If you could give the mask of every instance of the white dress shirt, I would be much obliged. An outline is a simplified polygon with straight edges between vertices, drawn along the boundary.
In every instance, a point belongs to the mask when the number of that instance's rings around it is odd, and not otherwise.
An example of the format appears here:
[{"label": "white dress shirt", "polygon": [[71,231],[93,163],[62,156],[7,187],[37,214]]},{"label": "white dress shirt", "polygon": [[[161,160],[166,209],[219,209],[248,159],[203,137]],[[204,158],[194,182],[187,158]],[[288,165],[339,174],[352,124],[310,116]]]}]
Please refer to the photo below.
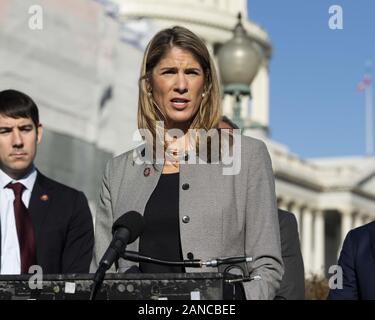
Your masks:
[{"label": "white dress shirt", "polygon": [[13,202],[15,197],[13,190],[5,187],[10,183],[14,183],[18,182],[23,184],[25,188],[22,195],[22,200],[27,209],[28,208],[32,190],[36,180],[37,172],[34,167],[26,176],[19,180],[15,180],[10,177],[0,169],[0,212],[1,234],[1,259],[0,274],[20,274],[21,270],[20,255],[20,251],[16,226]]}]

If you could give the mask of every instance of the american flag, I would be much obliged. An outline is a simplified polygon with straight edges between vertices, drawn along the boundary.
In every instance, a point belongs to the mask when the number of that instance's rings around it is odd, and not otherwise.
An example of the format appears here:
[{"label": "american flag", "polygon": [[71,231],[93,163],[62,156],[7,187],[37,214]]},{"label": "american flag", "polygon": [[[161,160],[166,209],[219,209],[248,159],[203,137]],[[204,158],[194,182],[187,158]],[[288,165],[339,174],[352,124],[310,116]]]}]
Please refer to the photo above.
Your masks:
[{"label": "american flag", "polygon": [[370,87],[370,85],[372,81],[372,77],[368,74],[367,74],[365,75],[364,76],[362,80],[361,80],[357,86],[357,91],[364,91],[369,85]]}]

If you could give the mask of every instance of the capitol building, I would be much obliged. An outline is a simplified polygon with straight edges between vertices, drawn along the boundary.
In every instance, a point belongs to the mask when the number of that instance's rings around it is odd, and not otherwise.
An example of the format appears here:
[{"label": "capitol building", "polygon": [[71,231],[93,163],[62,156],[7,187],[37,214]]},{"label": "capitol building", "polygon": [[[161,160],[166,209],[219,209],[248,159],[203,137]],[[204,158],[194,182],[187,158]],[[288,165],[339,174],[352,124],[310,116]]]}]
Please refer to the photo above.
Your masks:
[{"label": "capitol building", "polygon": [[[251,86],[252,99],[243,98],[241,104],[241,118],[247,125],[244,134],[260,138],[266,143],[272,159],[275,177],[278,206],[295,214],[298,222],[301,245],[307,277],[313,273],[326,276],[330,265],[336,264],[343,240],[349,230],[375,219],[375,160],[371,157],[358,157],[302,159],[287,148],[288,141],[276,142],[269,135],[269,112],[278,106],[269,104],[269,63],[272,58],[272,44],[266,32],[258,25],[251,21],[251,8],[247,8],[247,0],[192,0],[188,1],[170,0],[0,0],[0,90],[12,88],[24,91],[34,98],[40,108],[41,120],[45,129],[45,136],[38,152],[37,165],[44,174],[85,191],[94,212],[104,165],[108,159],[132,147],[135,143],[137,107],[138,77],[144,48],[151,37],[160,29],[174,25],[185,26],[201,36],[214,57],[222,44],[232,37],[232,31],[237,22],[237,14],[242,12],[243,24],[249,36],[263,49],[264,55],[258,72]],[[43,9],[43,29],[30,28],[30,19],[34,13],[28,9],[35,4]],[[223,113],[233,119],[233,96],[223,96]]]}]

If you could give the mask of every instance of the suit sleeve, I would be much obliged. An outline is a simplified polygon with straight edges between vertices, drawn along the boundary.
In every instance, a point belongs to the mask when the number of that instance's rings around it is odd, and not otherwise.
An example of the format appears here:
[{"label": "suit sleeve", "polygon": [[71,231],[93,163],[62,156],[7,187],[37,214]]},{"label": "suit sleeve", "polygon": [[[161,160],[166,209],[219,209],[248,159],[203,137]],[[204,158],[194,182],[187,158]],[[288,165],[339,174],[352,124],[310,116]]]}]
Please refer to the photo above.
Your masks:
[{"label": "suit sleeve", "polygon": [[[331,289],[328,296],[328,300],[357,300],[358,298],[357,279],[355,269],[355,248],[353,238],[353,233],[354,232],[350,231],[345,238],[339,259],[338,264],[342,269],[343,280],[342,284],[342,288],[337,288]],[[339,276],[341,274],[336,274]]]},{"label": "suit sleeve", "polygon": [[282,280],[280,287],[276,295],[278,299],[297,300],[303,300],[305,296],[305,290],[304,267],[299,238],[297,222],[293,214],[284,212],[280,218],[280,232],[282,256],[285,271]]},{"label": "suit sleeve", "polygon": [[65,244],[63,252],[62,265],[62,273],[88,273],[92,256],[94,240],[93,224],[91,212],[88,205],[88,202],[85,196],[82,192],[77,192],[77,196],[75,200],[72,217],[68,227]]},{"label": "suit sleeve", "polygon": [[244,283],[245,294],[247,299],[273,299],[278,288],[284,271],[281,254],[279,224],[277,214],[276,197],[275,192],[274,179],[270,157],[264,143],[260,141],[254,145],[254,150],[251,150],[252,154],[248,180],[246,216],[246,229],[245,250],[247,255],[253,257],[253,262],[249,264],[251,278],[256,276],[261,279]]},{"label": "suit sleeve", "polygon": [[[99,198],[98,209],[96,213],[95,224],[95,241],[93,259],[91,265],[90,272],[96,272],[100,261],[105,252],[109,245],[112,239],[111,234],[112,236],[113,214],[111,196],[109,184],[111,165],[111,161],[107,163],[101,186]],[[110,270],[113,272],[114,271],[113,266]]]}]

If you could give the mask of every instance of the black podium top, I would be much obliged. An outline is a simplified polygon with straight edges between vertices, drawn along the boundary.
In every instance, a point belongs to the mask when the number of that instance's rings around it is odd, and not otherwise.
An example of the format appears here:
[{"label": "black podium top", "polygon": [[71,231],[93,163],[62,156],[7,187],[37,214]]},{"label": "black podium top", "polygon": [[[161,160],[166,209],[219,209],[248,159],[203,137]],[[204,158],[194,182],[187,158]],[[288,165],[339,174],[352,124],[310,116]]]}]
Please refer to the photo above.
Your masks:
[{"label": "black podium top", "polygon": [[[122,299],[139,300],[222,300],[225,279],[223,273],[173,273],[143,274],[116,274],[106,274],[103,284],[97,295],[97,299],[104,300],[118,300]],[[0,275],[0,299],[27,299],[50,300],[88,300],[90,295],[94,274],[70,274],[68,275],[43,275],[42,277],[37,275]]]}]

